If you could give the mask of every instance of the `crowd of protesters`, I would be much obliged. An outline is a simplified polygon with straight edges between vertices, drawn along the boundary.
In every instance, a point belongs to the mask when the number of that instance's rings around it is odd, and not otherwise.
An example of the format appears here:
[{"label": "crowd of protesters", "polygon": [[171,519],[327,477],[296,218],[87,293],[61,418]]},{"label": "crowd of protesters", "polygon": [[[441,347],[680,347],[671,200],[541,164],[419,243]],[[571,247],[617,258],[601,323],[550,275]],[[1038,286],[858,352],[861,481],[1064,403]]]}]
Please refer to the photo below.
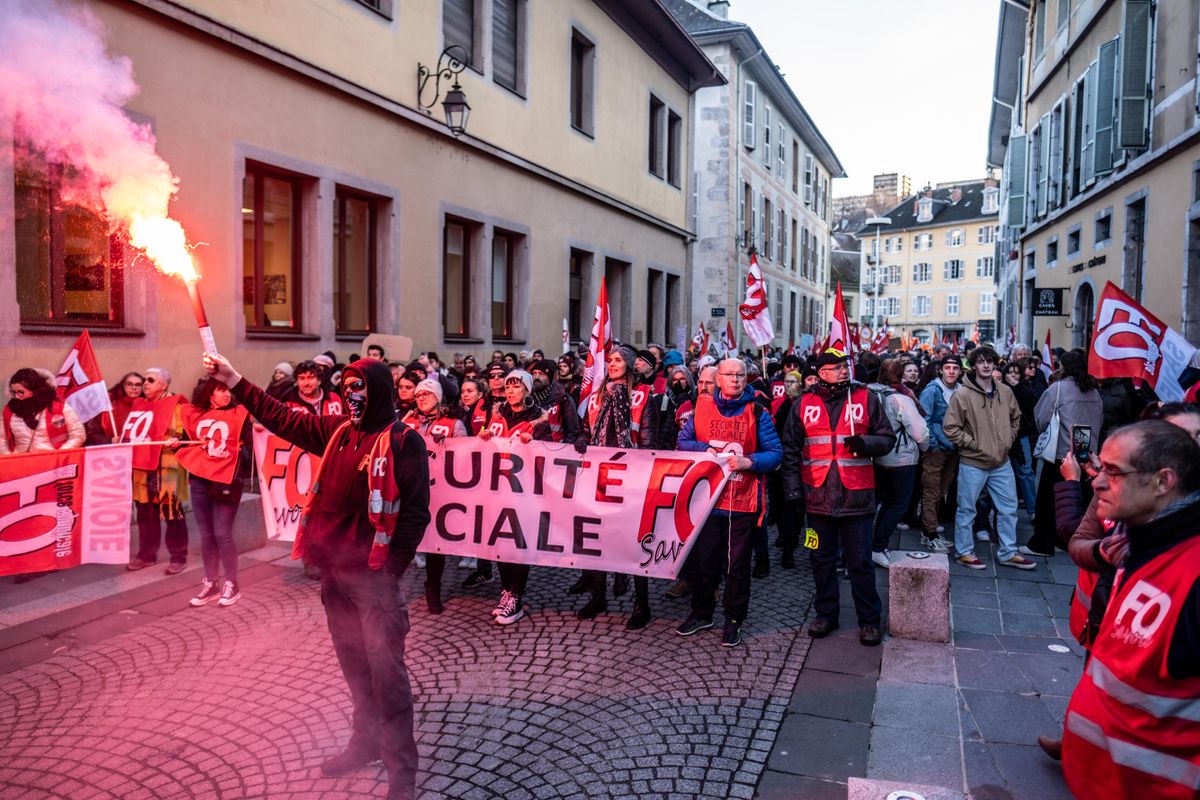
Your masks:
[{"label": "crowd of protesters", "polygon": [[[967,343],[961,353],[944,345],[888,353],[742,354],[724,358],[649,345],[641,351],[620,343],[607,357],[602,380],[579,407],[585,351],[546,358],[542,351],[457,353],[446,363],[433,351],[407,363],[391,361],[379,345],[341,364],[332,352],[275,365],[262,390],[237,389],[207,376],[193,389],[192,403],[203,409],[227,409],[242,401],[267,426],[365,414],[402,423],[432,448],[448,437],[507,437],[590,446],[718,451],[738,477],[724,490],[666,599],[690,597],[691,611],[676,632],[686,636],[713,627],[719,587],[724,582],[722,645],[738,646],[750,608],[751,580],[769,575],[773,563],[767,525],[775,525],[779,568],[792,569],[806,529],[816,588],[815,617],[807,633],[820,639],[838,628],[839,579],[849,581],[863,645],[880,644],[882,607],[872,570],[890,568],[900,532],[919,529],[921,545],[975,571],[989,566],[975,553],[977,542],[994,541],[994,564],[1022,570],[1037,569],[1038,559],[1066,549],[1081,569],[1072,609],[1072,630],[1091,653],[1090,665],[1068,712],[1064,741],[1044,737],[1039,743],[1052,757],[1064,757],[1071,787],[1134,786],[1156,762],[1123,763],[1104,748],[1113,731],[1198,770],[1196,728],[1181,732],[1169,708],[1128,702],[1131,691],[1168,693],[1187,720],[1200,702],[1200,541],[1189,522],[1200,508],[1200,407],[1182,403],[1160,404],[1151,389],[1128,379],[1099,380],[1089,373],[1084,350],[1056,351],[1051,364],[1021,343],[1002,356],[992,346]],[[238,440],[242,453],[232,482],[218,483],[186,473],[172,453],[185,434],[177,407],[156,469],[133,471],[138,540],[130,571],[155,565],[165,536],[169,575],[184,570],[188,553],[184,505],[190,503],[201,532],[204,579],[191,605],[232,605],[240,598],[232,521],[251,471],[249,419]],[[171,394],[171,373],[158,367],[123,375],[111,388],[112,411],[84,424],[56,395],[52,374],[21,368],[10,377],[0,455],[117,442],[134,403]],[[509,626],[526,616],[529,566],[463,558],[463,590],[500,580],[495,623]],[[567,591],[587,597],[576,613],[584,621],[608,612],[608,601],[630,591],[627,575],[587,571]],[[445,556],[406,554],[424,574],[426,611],[444,613]],[[652,621],[651,582],[635,575],[628,630],[642,630]],[[348,581],[335,558],[312,566],[327,582]],[[738,456],[713,446],[718,418],[724,446],[731,429],[741,438]],[[1145,618],[1152,591],[1170,597],[1158,617]],[[1022,508],[1034,533],[1024,544],[1016,540]],[[330,772],[352,767],[368,753],[349,752]],[[325,444],[338,433],[313,427],[306,435]],[[1153,652],[1123,652],[1119,643],[1132,641]],[[1153,641],[1153,632],[1166,622],[1169,634]],[[1120,684],[1125,698],[1108,696]]]}]

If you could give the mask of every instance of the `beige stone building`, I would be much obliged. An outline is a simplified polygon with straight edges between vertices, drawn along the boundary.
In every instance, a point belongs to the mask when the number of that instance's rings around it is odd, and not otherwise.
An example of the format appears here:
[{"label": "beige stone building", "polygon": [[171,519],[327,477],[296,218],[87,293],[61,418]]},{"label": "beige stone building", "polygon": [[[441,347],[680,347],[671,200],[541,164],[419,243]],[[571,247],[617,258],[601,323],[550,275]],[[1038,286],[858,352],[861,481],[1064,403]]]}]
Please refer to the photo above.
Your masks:
[{"label": "beige stone building", "polygon": [[[1196,71],[1200,8],[1194,0],[1057,0],[1022,3],[1002,3],[997,45],[993,111],[988,143],[989,163],[1004,167],[1000,285],[1004,325],[1015,324],[1023,341],[1041,341],[1049,330],[1054,345],[1088,346],[1099,292],[1111,280],[1192,341],[1200,341],[1200,103]],[[1048,295],[1062,294],[1061,315],[1032,316],[1032,299]]]},{"label": "beige stone building", "polygon": [[[574,339],[587,338],[600,279],[606,275],[616,336],[635,342],[662,341],[687,318],[692,93],[724,79],[657,0],[424,0],[314,0],[302,3],[229,0],[115,0],[88,4],[105,28],[109,53],[130,58],[141,91],[127,111],[154,127],[159,151],[181,181],[172,211],[196,243],[206,307],[219,344],[250,377],[265,381],[275,361],[306,358],[330,348],[344,359],[368,332],[411,335],[417,349],[489,353],[493,348],[558,350],[565,315]],[[1,139],[0,182],[0,362],[56,368],[79,329],[91,329],[108,380],[128,369],[165,365],[186,391],[199,373],[200,346],[181,283],[156,274],[91,212],[59,203],[58,166],[22,151],[22,143]],[[431,82],[418,98],[418,65],[434,68],[444,48],[455,43],[466,49],[468,65],[458,77],[471,109],[465,134],[452,136]]]},{"label": "beige stone building", "polygon": [[874,329],[886,319],[897,335],[915,337],[923,341],[971,338],[978,324],[981,340],[993,339],[995,328],[994,283],[995,243],[999,189],[994,180],[939,185],[907,198],[883,215],[891,222],[885,225],[866,225],[857,232],[861,243],[861,275],[859,321]]}]

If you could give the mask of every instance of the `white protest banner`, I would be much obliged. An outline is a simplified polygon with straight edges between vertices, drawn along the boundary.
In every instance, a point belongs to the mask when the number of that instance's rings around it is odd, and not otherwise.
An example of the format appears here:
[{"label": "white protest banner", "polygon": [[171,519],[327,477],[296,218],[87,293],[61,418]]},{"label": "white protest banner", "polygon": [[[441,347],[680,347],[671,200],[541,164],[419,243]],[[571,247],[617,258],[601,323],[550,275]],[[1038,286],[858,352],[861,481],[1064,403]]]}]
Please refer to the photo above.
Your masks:
[{"label": "white protest banner", "polygon": [[258,469],[261,498],[268,540],[294,541],[305,499],[320,461],[319,457],[294,446],[285,440],[265,430],[256,428],[253,432],[253,450]]},{"label": "white protest banner", "polygon": [[591,447],[582,455],[569,446],[497,438],[485,442],[474,437],[448,439],[430,451],[431,520],[419,549],[424,552],[484,558],[505,562],[619,572],[674,579],[730,475],[726,464],[710,454],[675,451],[654,451]]},{"label": "white protest banner", "polygon": [[123,564],[129,561],[133,445],[115,445],[83,449],[77,448],[0,456],[0,576],[71,568],[86,563]]}]

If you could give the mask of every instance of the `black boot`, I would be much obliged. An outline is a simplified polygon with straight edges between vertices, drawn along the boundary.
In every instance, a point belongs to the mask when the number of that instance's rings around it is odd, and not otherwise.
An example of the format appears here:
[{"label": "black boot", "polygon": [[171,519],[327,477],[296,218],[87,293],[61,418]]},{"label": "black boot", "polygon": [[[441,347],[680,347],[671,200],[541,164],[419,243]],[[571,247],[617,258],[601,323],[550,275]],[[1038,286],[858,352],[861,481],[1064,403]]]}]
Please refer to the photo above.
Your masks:
[{"label": "black boot", "polygon": [[627,630],[640,630],[646,627],[652,618],[648,598],[648,579],[644,577],[635,577],[634,581],[635,587],[635,600],[633,610],[625,626]]},{"label": "black boot", "polygon": [[612,591],[614,598],[623,596],[628,590],[628,576],[622,573],[615,573],[613,580],[613,587]]},{"label": "black boot", "polygon": [[432,614],[437,615],[443,613],[444,607],[441,598],[441,586],[427,581],[425,585],[425,597],[428,611]]},{"label": "black boot", "polygon": [[752,577],[756,579],[764,578],[769,576],[770,572],[769,560],[764,557],[755,557],[752,572]]},{"label": "black boot", "polygon": [[588,591],[590,587],[588,573],[584,571],[573,585],[568,590],[568,595],[577,595],[582,594]]},{"label": "black boot", "polygon": [[783,549],[780,564],[781,568],[786,569],[791,569],[795,568],[794,552],[794,548],[788,547]]},{"label": "black boot", "polygon": [[588,602],[581,608],[576,613],[577,618],[581,620],[589,620],[607,611],[607,602],[605,593],[601,592],[592,594]]},{"label": "black boot", "polygon": [[322,763],[321,768],[322,775],[326,777],[335,777],[348,774],[379,759],[378,747],[369,745],[355,735],[351,740],[344,751]]}]

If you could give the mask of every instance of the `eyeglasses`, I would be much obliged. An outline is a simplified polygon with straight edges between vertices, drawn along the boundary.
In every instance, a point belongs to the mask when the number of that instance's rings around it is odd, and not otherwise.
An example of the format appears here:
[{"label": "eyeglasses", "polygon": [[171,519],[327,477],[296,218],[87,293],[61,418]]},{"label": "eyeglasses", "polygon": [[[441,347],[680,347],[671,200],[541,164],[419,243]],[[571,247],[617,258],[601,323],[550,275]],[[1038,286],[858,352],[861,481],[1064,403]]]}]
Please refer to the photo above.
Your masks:
[{"label": "eyeglasses", "polygon": [[346,381],[343,385],[344,390],[353,392],[360,391],[366,387],[365,382],[361,380],[354,380]]},{"label": "eyeglasses", "polygon": [[1098,470],[1089,463],[1085,467],[1094,477],[1101,473],[1110,480],[1136,474],[1144,474],[1151,471],[1134,469],[1126,470],[1119,470],[1111,465],[1101,465]]},{"label": "eyeglasses", "polygon": [[723,377],[745,380],[747,376],[743,373],[735,373],[721,372],[717,374]]},{"label": "eyeglasses", "polygon": [[144,379],[144,383],[147,384],[157,383],[158,381],[152,377],[148,377]]},{"label": "eyeglasses", "polygon": [[144,384],[141,382],[126,381],[124,385],[131,388],[141,388]]}]

